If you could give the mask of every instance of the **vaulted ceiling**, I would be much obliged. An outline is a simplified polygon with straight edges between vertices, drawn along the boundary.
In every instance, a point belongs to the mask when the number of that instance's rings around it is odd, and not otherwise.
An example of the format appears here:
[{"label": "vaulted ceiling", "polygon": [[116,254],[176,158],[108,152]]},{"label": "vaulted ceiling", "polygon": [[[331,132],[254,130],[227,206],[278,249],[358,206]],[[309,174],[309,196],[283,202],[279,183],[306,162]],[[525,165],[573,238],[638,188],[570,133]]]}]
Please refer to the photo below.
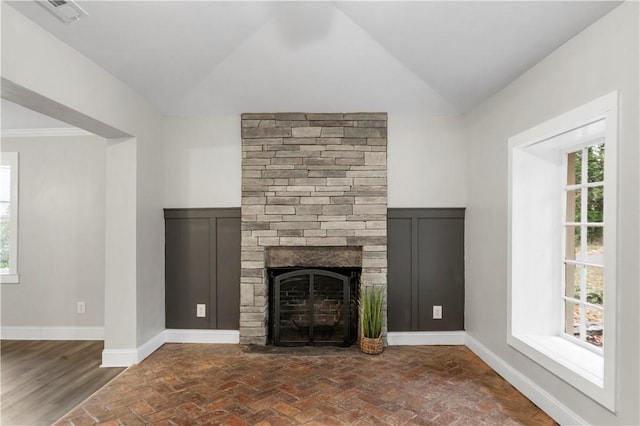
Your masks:
[{"label": "vaulted ceiling", "polygon": [[[225,108],[241,111],[267,109],[269,97],[277,105],[278,93],[298,93],[313,84],[325,84],[334,96],[342,94],[348,107],[356,108],[361,104],[348,102],[349,97],[363,97],[365,86],[385,90],[394,90],[431,111],[438,114],[462,114],[485,100],[561,45],[619,4],[611,1],[471,2],[260,2],[180,1],[78,1],[90,17],[68,25],[63,25],[33,1],[10,1],[10,5],[123,81],[167,115],[200,115],[219,112]],[[399,79],[411,80],[411,86],[390,84],[394,75]],[[372,95],[361,100],[376,109],[375,89]],[[313,109],[313,99],[309,99],[309,110]]]}]

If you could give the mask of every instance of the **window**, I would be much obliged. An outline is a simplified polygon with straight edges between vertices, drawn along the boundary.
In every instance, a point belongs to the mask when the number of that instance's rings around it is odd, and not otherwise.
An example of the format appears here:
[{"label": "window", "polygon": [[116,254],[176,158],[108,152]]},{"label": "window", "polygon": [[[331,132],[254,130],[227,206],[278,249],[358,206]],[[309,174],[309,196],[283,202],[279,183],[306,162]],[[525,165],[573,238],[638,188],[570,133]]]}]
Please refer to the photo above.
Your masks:
[{"label": "window", "polygon": [[17,268],[17,246],[18,240],[17,236],[18,222],[18,153],[12,152],[3,152],[0,156],[1,159],[0,164],[0,282],[5,283],[19,283],[19,278]]},{"label": "window", "polygon": [[616,184],[617,93],[612,93],[532,128],[509,139],[509,303],[508,344],[610,410],[615,411],[616,311],[616,251]]},{"label": "window", "polygon": [[565,196],[565,221],[563,225],[565,229],[563,265],[565,269],[562,302],[564,321],[564,334],[601,349],[604,343],[604,320],[603,313],[604,291],[604,241],[603,237],[604,197],[604,181],[605,147],[603,139],[594,144],[569,152],[566,156],[567,181],[564,188]]}]

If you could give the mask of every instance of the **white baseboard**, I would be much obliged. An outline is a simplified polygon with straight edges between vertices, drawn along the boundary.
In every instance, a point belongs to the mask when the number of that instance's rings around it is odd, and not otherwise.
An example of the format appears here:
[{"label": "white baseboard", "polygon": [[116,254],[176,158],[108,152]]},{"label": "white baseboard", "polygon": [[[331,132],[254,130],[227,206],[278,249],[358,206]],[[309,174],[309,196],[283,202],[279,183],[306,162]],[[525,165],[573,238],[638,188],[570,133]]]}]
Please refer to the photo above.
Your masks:
[{"label": "white baseboard", "polygon": [[239,343],[239,331],[235,330],[187,330],[167,329],[160,332],[143,344],[136,348],[128,349],[104,349],[102,355],[102,367],[127,367],[141,362],[159,348],[165,343],[214,343],[221,344],[226,343],[235,344]]},{"label": "white baseboard", "polygon": [[104,349],[102,353],[102,362],[101,367],[128,367],[137,363],[138,363],[138,351],[135,349]]},{"label": "white baseboard", "polygon": [[143,360],[154,352],[164,344],[166,340],[166,330],[162,330],[157,334],[146,342],[137,348],[137,364]]},{"label": "white baseboard", "polygon": [[102,363],[101,367],[128,367],[142,361],[165,343],[165,330],[162,330],[157,334],[146,342],[136,348],[112,349],[104,349],[102,353]]},{"label": "white baseboard", "polygon": [[465,345],[465,331],[449,331],[447,332],[389,332],[387,335],[387,341],[389,346],[412,345]]},{"label": "white baseboard", "polygon": [[584,425],[588,423],[535,383],[505,362],[505,361],[475,339],[466,334],[465,342],[466,346],[472,351],[495,371],[561,425]]},{"label": "white baseboard", "polygon": [[0,338],[4,340],[104,340],[104,327],[30,327],[26,326],[20,327],[13,327],[5,326],[0,328]]},{"label": "white baseboard", "polygon": [[175,329],[167,329],[165,331],[167,343],[207,343],[230,344],[238,344],[240,338],[238,330],[195,330],[191,329],[187,330]]}]

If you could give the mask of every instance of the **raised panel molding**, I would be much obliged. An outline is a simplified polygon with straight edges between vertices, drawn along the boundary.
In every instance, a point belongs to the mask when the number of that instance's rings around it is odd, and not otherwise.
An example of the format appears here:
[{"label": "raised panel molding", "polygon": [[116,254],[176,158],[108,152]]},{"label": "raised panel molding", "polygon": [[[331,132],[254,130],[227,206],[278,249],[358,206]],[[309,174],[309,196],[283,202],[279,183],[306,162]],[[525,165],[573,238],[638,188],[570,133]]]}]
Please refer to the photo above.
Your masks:
[{"label": "raised panel molding", "polygon": [[[204,208],[182,209],[173,208],[164,210],[165,223],[165,326],[170,329],[198,329],[203,330],[226,329],[235,329],[239,328],[240,290],[240,241],[241,237],[240,208]],[[205,304],[205,317],[196,316],[196,306],[200,304]]]},{"label": "raised panel molding", "polygon": [[[389,332],[448,332],[464,330],[464,208],[389,208],[388,213],[388,318]],[[442,306],[442,319],[432,319],[432,308],[434,306]],[[396,341],[405,341],[399,335],[395,336]]]}]

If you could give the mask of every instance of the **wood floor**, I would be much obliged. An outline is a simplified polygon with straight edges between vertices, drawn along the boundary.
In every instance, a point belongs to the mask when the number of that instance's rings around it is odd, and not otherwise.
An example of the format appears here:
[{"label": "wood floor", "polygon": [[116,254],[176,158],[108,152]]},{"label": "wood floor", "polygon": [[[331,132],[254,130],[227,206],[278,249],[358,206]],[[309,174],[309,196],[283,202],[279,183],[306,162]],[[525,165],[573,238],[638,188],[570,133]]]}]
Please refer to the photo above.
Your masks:
[{"label": "wood floor", "polygon": [[0,344],[1,363],[0,398],[1,424],[5,426],[40,425],[50,425],[60,418],[124,370],[123,368],[100,368],[103,341],[16,341],[2,340]]}]

